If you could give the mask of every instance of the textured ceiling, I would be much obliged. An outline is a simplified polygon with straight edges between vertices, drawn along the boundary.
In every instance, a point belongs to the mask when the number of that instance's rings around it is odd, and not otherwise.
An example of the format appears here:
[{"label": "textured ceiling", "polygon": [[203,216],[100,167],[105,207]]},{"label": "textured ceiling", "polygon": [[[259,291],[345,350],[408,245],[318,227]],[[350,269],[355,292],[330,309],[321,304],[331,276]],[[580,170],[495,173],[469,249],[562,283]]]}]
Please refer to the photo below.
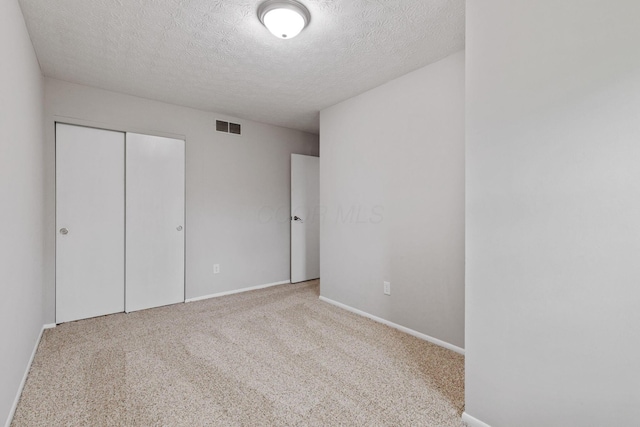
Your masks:
[{"label": "textured ceiling", "polygon": [[44,74],[50,77],[143,97],[312,132],[318,132],[318,111],[442,58],[464,47],[464,0],[302,0],[312,14],[311,24],[295,39],[281,40],[271,35],[255,16],[259,0],[19,0]]}]

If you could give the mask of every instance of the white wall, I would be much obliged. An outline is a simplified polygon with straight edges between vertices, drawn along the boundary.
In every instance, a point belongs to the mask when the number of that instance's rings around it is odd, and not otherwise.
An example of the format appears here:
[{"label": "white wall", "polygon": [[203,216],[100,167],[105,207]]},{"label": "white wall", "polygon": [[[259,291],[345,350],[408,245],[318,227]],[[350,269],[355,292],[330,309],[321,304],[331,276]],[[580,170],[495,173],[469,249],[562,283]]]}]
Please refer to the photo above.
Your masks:
[{"label": "white wall", "polygon": [[467,84],[466,343],[466,413],[494,427],[529,426],[614,426],[637,425],[640,394],[640,166],[640,3],[636,0],[541,0],[535,1],[489,0],[467,3]]},{"label": "white wall", "polygon": [[43,80],[17,0],[0,1],[0,51],[3,55],[0,70],[0,221],[2,228],[0,235],[0,426],[8,418],[21,381],[42,326],[43,192],[43,131],[42,124]]},{"label": "white wall", "polygon": [[[190,298],[290,279],[289,249],[290,153],[318,155],[318,136],[311,134],[168,104],[46,78],[45,82],[46,186],[46,239],[45,301],[47,322],[54,322],[54,266],[55,231],[54,212],[55,195],[54,178],[54,120],[119,130],[186,138],[186,295]],[[242,136],[215,132],[215,119],[229,119],[242,124]],[[221,264],[221,273],[213,275],[213,263]]]},{"label": "white wall", "polygon": [[[464,52],[459,52],[439,62],[416,71],[321,112],[321,204],[325,213],[321,228],[321,295],[325,297],[457,346],[464,347]],[[383,295],[383,281],[391,281],[391,296]]]}]

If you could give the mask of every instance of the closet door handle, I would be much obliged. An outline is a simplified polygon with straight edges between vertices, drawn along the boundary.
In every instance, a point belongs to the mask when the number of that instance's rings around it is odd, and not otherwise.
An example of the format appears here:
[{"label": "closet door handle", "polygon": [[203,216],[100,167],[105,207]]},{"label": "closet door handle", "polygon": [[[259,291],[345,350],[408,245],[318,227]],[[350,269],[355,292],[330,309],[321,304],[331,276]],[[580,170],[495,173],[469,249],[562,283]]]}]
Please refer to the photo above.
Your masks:
[{"label": "closet door handle", "polygon": [[67,235],[69,231],[68,230],[67,228],[62,228],[59,230],[60,234],[65,235]]},{"label": "closet door handle", "polygon": [[182,231],[183,229],[183,227],[182,226],[178,226],[176,229],[178,230],[176,231]]}]

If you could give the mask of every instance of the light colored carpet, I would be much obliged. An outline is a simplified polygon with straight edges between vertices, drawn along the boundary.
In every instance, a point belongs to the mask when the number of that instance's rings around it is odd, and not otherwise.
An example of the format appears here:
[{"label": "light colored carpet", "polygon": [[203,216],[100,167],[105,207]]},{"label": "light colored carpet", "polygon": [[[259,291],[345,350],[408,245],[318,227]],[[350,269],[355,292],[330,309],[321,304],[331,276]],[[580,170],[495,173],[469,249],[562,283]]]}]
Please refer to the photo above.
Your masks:
[{"label": "light colored carpet", "polygon": [[14,418],[13,426],[393,426],[459,426],[464,403],[464,373],[462,356],[322,302],[318,300],[319,282],[315,281],[301,284],[287,285],[215,299],[69,323],[45,332],[36,356]]}]

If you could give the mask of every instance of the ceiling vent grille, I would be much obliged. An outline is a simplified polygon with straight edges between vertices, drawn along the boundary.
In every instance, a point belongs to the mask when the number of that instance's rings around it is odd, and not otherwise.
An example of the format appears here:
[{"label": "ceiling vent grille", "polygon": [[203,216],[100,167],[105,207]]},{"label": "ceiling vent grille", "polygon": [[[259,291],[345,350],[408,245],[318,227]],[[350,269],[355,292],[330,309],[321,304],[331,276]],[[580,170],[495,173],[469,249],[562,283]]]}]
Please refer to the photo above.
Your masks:
[{"label": "ceiling vent grille", "polygon": [[231,123],[226,121],[216,120],[216,131],[220,132],[229,133],[237,135],[241,135],[241,125],[236,123]]},{"label": "ceiling vent grille", "polygon": [[233,123],[229,123],[229,133],[240,135],[241,133],[241,125],[239,124]]},{"label": "ceiling vent grille", "polygon": [[228,133],[229,131],[229,123],[225,121],[216,120],[216,130],[220,132],[224,132]]}]

